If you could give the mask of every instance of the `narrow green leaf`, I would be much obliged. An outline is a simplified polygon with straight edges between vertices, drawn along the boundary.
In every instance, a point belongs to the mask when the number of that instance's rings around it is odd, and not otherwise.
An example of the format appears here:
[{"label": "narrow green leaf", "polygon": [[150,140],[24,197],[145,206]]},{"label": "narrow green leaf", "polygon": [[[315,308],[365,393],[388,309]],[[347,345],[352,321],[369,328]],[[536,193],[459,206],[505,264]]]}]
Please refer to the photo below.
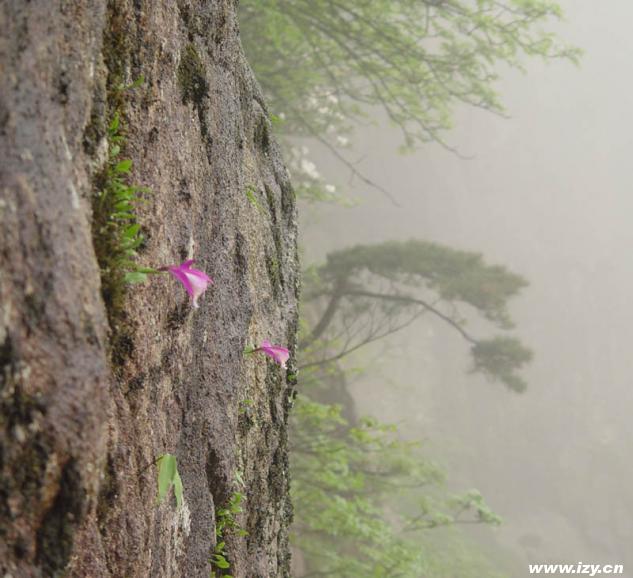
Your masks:
[{"label": "narrow green leaf", "polygon": [[230,566],[229,562],[222,556],[220,555],[216,555],[216,559],[214,563],[218,568],[225,569],[229,568]]},{"label": "narrow green leaf", "polygon": [[132,160],[130,159],[124,159],[116,164],[114,168],[115,172],[120,173],[125,173],[129,172],[132,166]]},{"label": "narrow green leaf", "polygon": [[174,475],[173,481],[174,487],[174,492],[176,499],[178,509],[182,506],[183,496],[183,486],[181,478],[177,469],[176,468]]},{"label": "narrow green leaf", "polygon": [[148,267],[139,267],[136,271],[150,275],[151,274],[158,274],[162,273],[162,272],[156,269]]},{"label": "narrow green leaf", "polygon": [[119,219],[130,220],[134,219],[134,214],[130,212],[116,212],[111,214],[111,219]]},{"label": "narrow green leaf", "polygon": [[129,272],[125,274],[124,279],[125,283],[130,284],[137,284],[145,282],[147,280],[147,276],[145,273],[138,271],[132,271],[134,272]]},{"label": "narrow green leaf", "polygon": [[139,77],[130,84],[123,87],[124,90],[131,90],[139,87],[144,84],[145,80],[144,75],[140,75]]},{"label": "narrow green leaf", "polygon": [[160,504],[163,501],[167,493],[173,482],[174,476],[177,470],[176,461],[176,457],[171,454],[164,454],[159,458],[158,463],[159,470],[158,477],[158,500]]},{"label": "narrow green leaf", "polygon": [[163,501],[171,486],[174,486],[174,494],[176,498],[177,506],[180,509],[183,499],[183,485],[177,467],[176,457],[171,454],[163,454],[158,460],[159,471],[158,476],[158,504]]},{"label": "narrow green leaf", "polygon": [[140,224],[136,223],[126,228],[123,234],[124,238],[131,238],[133,237],[139,232],[140,228]]},{"label": "narrow green leaf", "polygon": [[115,113],[111,122],[108,128],[109,132],[115,134],[118,130],[120,123],[119,113]]}]

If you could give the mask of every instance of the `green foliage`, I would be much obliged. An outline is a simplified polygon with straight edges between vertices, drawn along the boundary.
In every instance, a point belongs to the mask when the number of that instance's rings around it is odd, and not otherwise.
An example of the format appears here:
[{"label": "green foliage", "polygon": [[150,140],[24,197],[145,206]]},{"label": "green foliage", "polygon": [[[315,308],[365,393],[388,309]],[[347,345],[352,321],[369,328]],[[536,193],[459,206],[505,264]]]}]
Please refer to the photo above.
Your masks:
[{"label": "green foliage", "polygon": [[158,503],[162,503],[168,492],[173,487],[178,509],[181,507],[183,498],[183,485],[178,470],[176,457],[171,454],[164,454],[157,459],[158,471],[158,492],[157,497]]},{"label": "green foliage", "polygon": [[325,0],[246,0],[241,3],[241,28],[247,54],[277,115],[282,112],[285,129],[299,135],[327,134],[332,125],[339,127],[351,119],[364,120],[363,109],[368,106],[380,106],[403,132],[406,147],[418,141],[438,140],[440,131],[450,126],[451,109],[460,102],[498,112],[503,111],[494,88],[499,63],[522,69],[525,56],[578,60],[578,50],[563,46],[542,26],[562,18],[560,5],[549,0],[476,0],[457,0],[434,2],[418,0],[339,1]]},{"label": "green foliage", "polygon": [[109,125],[107,134],[109,147],[107,165],[96,180],[98,190],[94,198],[93,207],[93,241],[97,258],[101,271],[103,296],[109,311],[114,312],[120,310],[125,293],[125,285],[146,281],[147,275],[157,272],[153,269],[138,266],[136,262],[137,251],[145,241],[136,217],[136,208],[143,200],[142,196],[149,189],[130,183],[132,161],[121,157],[121,150],[125,142],[119,113],[116,111]]},{"label": "green foliage", "polygon": [[503,266],[485,264],[482,254],[457,250],[427,241],[413,239],[408,241],[390,241],[373,245],[361,245],[330,253],[327,258],[327,262],[321,269],[321,276],[331,284],[349,283],[367,273],[390,282],[401,284],[408,287],[431,289],[442,301],[461,302],[470,305],[486,318],[504,328],[513,327],[506,308],[507,301],[529,284],[524,278],[509,271]]},{"label": "green foliage", "polygon": [[[437,573],[433,571],[434,549],[421,550],[419,532],[438,527],[466,523],[498,524],[500,520],[487,506],[478,492],[471,491],[459,496],[449,496],[444,487],[444,474],[439,468],[423,456],[419,444],[399,440],[394,426],[382,424],[371,418],[363,418],[354,426],[343,417],[339,406],[321,404],[299,395],[292,418],[292,463],[293,475],[292,494],[295,507],[294,544],[300,548],[308,565],[308,574],[314,569],[332,578],[356,578],[360,576],[397,576],[415,578],[422,575],[430,578],[443,576],[441,565]],[[481,568],[476,566],[471,570],[473,578]]]},{"label": "green foliage", "polygon": [[533,356],[531,351],[525,347],[516,339],[505,336],[499,336],[486,340],[481,340],[472,346],[471,350],[474,361],[473,371],[482,373],[492,379],[498,379],[511,389],[519,393],[525,391],[527,385],[523,379],[515,374],[515,370],[530,362]]},{"label": "green foliage", "polygon": [[[231,495],[225,507],[221,508],[216,511],[216,545],[213,552],[211,560],[212,565],[221,571],[230,569],[230,564],[227,553],[225,539],[228,533],[241,537],[246,536],[247,532],[241,527],[237,521],[237,516],[242,513],[242,502],[246,499],[244,495],[238,491],[234,491]],[[236,472],[236,481],[243,486],[243,481],[240,473]],[[225,578],[232,578],[229,574],[220,574]]]},{"label": "green foliage", "polygon": [[[504,111],[495,88],[499,67],[522,69],[526,58],[579,60],[579,50],[561,44],[546,28],[563,18],[559,3],[549,0],[344,0],[242,0],[240,22],[245,51],[263,88],[283,136],[317,138],[341,160],[339,149],[347,147],[354,126],[374,117],[376,108],[381,109],[402,134],[404,151],[431,140],[444,144],[443,133],[451,127],[453,111],[460,103],[497,113]],[[333,196],[309,159],[309,152],[288,143],[288,156],[298,192],[317,200]]]},{"label": "green foliage", "polygon": [[[302,346],[312,360],[301,367],[322,366],[335,362],[363,346],[397,332],[424,314],[430,315],[453,329],[471,344],[474,371],[501,382],[513,391],[520,392],[526,388],[525,381],[515,373],[531,360],[532,354],[518,339],[506,336],[483,339],[474,337],[466,328],[467,318],[477,316],[503,329],[514,327],[507,306],[509,300],[528,284],[525,279],[502,266],[486,264],[481,254],[457,250],[426,241],[410,240],[406,241],[390,241],[373,245],[361,245],[330,253],[324,265],[311,271],[304,279],[304,301],[320,314],[310,333],[302,338]],[[314,354],[315,349],[327,354],[320,357]]]},{"label": "green foliage", "polygon": [[183,51],[177,73],[179,83],[182,95],[183,103],[192,102],[197,105],[201,103],[207,94],[209,89],[208,83],[206,79],[205,68],[203,63],[197,51],[196,47],[193,43],[189,43]]}]

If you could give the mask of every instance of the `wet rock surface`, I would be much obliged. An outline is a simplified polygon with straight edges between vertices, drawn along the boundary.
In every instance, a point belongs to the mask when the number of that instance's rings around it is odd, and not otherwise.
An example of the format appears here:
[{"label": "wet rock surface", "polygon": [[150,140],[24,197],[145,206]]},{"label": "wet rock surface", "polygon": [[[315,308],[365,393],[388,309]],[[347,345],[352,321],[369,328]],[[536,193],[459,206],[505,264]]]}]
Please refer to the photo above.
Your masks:
[{"label": "wet rock surface", "polygon": [[[247,496],[237,520],[248,535],[226,534],[226,548],[233,577],[289,576],[287,533],[290,517],[286,429],[292,391],[292,358],[287,372],[260,354],[243,355],[245,346],[268,340],[295,348],[298,274],[294,193],[273,137],[265,106],[239,44],[234,1],[36,1],[0,3],[0,63],[2,74],[0,105],[0,571],[15,578],[26,576],[210,576],[217,513],[237,490]],[[152,190],[137,210],[145,237],[137,261],[154,268],[191,258],[216,281],[194,310],[182,286],[165,274],[131,288],[116,313],[105,307],[93,242],[92,219],[96,181],[108,155],[107,126],[118,107],[126,137],[122,155],[133,161],[131,180]],[[173,496],[157,505],[157,458],[166,452],[176,455],[184,487],[184,505],[178,510]],[[137,88],[119,89],[143,77]]]}]

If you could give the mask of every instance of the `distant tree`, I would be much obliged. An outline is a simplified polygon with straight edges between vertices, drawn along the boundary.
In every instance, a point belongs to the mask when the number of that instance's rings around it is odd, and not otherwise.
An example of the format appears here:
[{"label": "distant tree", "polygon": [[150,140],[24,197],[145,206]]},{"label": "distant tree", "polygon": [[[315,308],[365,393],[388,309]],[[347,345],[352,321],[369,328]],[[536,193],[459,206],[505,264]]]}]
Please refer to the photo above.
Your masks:
[{"label": "distant tree", "polygon": [[[449,149],[443,133],[452,125],[452,113],[457,105],[464,104],[499,114],[505,113],[495,87],[500,66],[522,69],[527,57],[578,61],[579,50],[562,44],[545,27],[563,18],[559,3],[548,0],[241,0],[241,32],[246,53],[263,88],[282,134],[292,137],[311,137],[321,142],[356,175],[372,186],[380,187],[363,176],[341,151],[347,144],[355,126],[374,116],[377,108],[402,132],[402,149],[409,150],[422,143],[434,141]],[[302,194],[321,199],[329,195],[305,149],[289,147],[288,157],[295,170],[295,185]]]},{"label": "distant tree", "polygon": [[456,250],[426,241],[411,240],[406,242],[392,241],[374,245],[361,245],[328,254],[326,263],[306,276],[304,302],[311,311],[317,311],[310,329],[300,343],[307,359],[302,368],[322,366],[335,362],[364,346],[402,329],[423,315],[428,314],[448,325],[470,344],[474,371],[501,382],[514,391],[521,392],[526,388],[525,381],[515,372],[531,360],[532,354],[518,339],[505,335],[499,335],[488,338],[475,337],[466,327],[467,318],[475,316],[503,330],[511,329],[513,325],[506,303],[528,284],[525,279],[502,266],[485,264],[481,254]]},{"label": "distant tree", "polygon": [[[363,418],[353,425],[341,416],[341,407],[318,403],[300,395],[292,414],[291,461],[293,473],[292,495],[295,508],[295,523],[293,527],[293,542],[302,552],[308,570],[296,578],[323,576],[330,578],[346,578],[398,576],[402,578],[441,578],[451,574],[450,562],[442,561],[433,549],[424,547],[423,535],[430,530],[464,524],[499,524],[501,519],[489,509],[476,489],[454,496],[446,490],[444,473],[421,453],[419,444],[399,440],[394,427],[382,424],[371,418]],[[470,557],[470,568],[460,574],[460,578],[492,576]],[[471,556],[466,543],[462,538],[457,556],[462,558]]]}]

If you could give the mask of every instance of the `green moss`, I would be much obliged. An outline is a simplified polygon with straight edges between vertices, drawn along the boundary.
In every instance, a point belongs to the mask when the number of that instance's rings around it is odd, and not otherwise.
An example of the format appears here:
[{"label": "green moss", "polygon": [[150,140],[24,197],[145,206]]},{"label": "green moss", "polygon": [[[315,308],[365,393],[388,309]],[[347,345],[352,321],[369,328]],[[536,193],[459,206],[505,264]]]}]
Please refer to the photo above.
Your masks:
[{"label": "green moss", "polygon": [[206,117],[207,106],[206,101],[209,90],[209,84],[206,77],[206,70],[203,62],[194,44],[190,42],[183,51],[177,73],[178,81],[181,92],[183,103],[192,103],[196,109],[203,141],[209,154],[212,143],[212,138],[210,134]]},{"label": "green moss", "polygon": [[250,429],[257,425],[257,412],[255,406],[255,402],[251,399],[247,399],[240,402],[238,412],[238,429],[243,436],[247,435]]},{"label": "green moss", "polygon": [[270,187],[265,185],[265,192],[271,219],[271,228],[275,249],[275,255],[266,254],[266,266],[273,290],[275,298],[279,299],[284,281],[283,272],[280,264],[283,258],[282,243],[280,231],[278,224],[276,204],[274,194]]},{"label": "green moss", "polygon": [[270,141],[270,122],[263,113],[259,118],[255,128],[254,139],[255,144],[257,145],[259,149],[266,153],[269,152],[271,142]]},{"label": "green moss", "polygon": [[95,73],[95,83],[93,93],[92,106],[90,116],[90,120],[84,131],[83,138],[83,143],[84,150],[88,156],[93,157],[97,154],[99,145],[106,136],[107,132],[107,69],[103,66],[97,66]]},{"label": "green moss", "polygon": [[280,297],[280,291],[281,281],[280,268],[279,263],[275,256],[267,253],[265,257],[265,262],[268,275],[271,285],[275,299],[278,300]]},{"label": "green moss", "polygon": [[108,107],[110,111],[123,110],[125,103],[125,96],[120,89],[125,84],[131,62],[132,46],[130,30],[130,24],[133,20],[126,5],[118,0],[108,0],[107,9],[107,22],[103,37],[103,55],[107,71],[107,77],[106,86]]},{"label": "green moss", "polygon": [[193,43],[189,43],[184,49],[178,69],[177,74],[182,97],[184,103],[192,102],[199,108],[208,93],[209,87],[206,78],[204,65]]}]

